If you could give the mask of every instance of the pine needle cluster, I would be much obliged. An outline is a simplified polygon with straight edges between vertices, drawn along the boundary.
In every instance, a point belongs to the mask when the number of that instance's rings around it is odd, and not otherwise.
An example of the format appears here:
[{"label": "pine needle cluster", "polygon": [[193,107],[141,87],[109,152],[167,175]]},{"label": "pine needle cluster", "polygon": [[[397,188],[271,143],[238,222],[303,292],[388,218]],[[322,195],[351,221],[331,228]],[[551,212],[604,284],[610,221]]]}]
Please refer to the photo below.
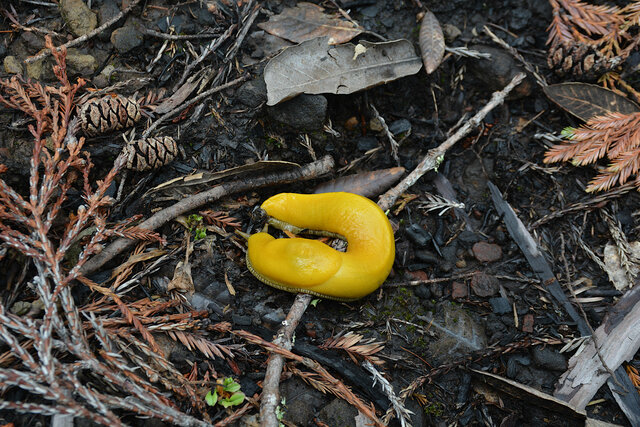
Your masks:
[{"label": "pine needle cluster", "polygon": [[594,117],[578,128],[567,128],[562,132],[567,142],[555,145],[546,152],[544,162],[549,163],[564,161],[570,161],[577,166],[592,164],[605,157],[610,161],[609,165],[600,171],[596,177],[590,181],[587,189],[588,193],[607,190],[616,185],[621,185],[628,181],[630,177],[635,176],[634,185],[640,189],[640,179],[637,175],[640,165],[640,112],[628,114],[614,113]]}]

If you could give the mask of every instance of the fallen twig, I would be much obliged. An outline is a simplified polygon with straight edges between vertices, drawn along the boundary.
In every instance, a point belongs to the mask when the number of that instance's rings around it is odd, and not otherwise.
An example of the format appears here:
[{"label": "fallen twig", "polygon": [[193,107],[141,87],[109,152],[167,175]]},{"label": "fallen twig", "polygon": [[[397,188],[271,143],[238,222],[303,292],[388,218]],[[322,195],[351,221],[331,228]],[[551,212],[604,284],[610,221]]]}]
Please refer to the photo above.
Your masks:
[{"label": "fallen twig", "polygon": [[164,121],[172,118],[185,109],[216,93],[236,85],[248,79],[250,75],[246,74],[238,78],[229,82],[215,87],[206,91],[166,113],[157,119],[142,135],[142,139],[149,137],[153,131]]},{"label": "fallen twig", "polygon": [[[130,4],[123,10],[100,26],[94,29],[94,30],[64,44],[55,48],[59,51],[63,48],[70,48],[86,41],[94,37],[117,22],[134,8],[142,0],[132,0]],[[34,62],[49,56],[52,50],[48,49],[36,55],[28,58],[24,61],[27,64]]]},{"label": "fallen twig", "polygon": [[[560,303],[566,312],[576,324],[581,335],[586,336],[591,334],[590,327],[574,308],[562,289],[536,242],[510,206],[503,198],[498,188],[492,183],[488,182],[489,189],[497,212],[502,216],[508,231],[513,239],[522,251],[533,270],[543,282],[546,288],[556,301]],[[608,365],[618,366],[615,372],[615,380],[611,379],[608,374],[604,376],[603,382],[609,377],[608,385],[616,401],[631,422],[640,425],[640,415],[638,411],[640,407],[640,394],[627,392],[635,389],[623,368],[612,363]],[[571,398],[567,393],[566,398]],[[623,340],[619,336],[618,341]],[[617,384],[623,384],[622,388]]]},{"label": "fallen twig", "polygon": [[[182,200],[175,204],[158,212],[140,224],[139,228],[150,230],[154,230],[170,221],[177,216],[216,200],[230,194],[268,186],[312,179],[331,171],[334,165],[333,159],[328,155],[320,160],[306,165],[296,170],[270,174],[250,180],[235,181],[221,184],[209,190],[194,195]],[[102,252],[91,259],[80,270],[81,274],[86,275],[94,272],[114,257],[135,243],[135,240],[121,238],[115,241],[105,248]]]},{"label": "fallen twig", "polygon": [[385,211],[391,208],[399,196],[421,178],[426,172],[437,168],[447,150],[453,146],[458,141],[468,134],[472,130],[477,127],[488,113],[503,102],[507,96],[525,77],[525,73],[518,73],[502,91],[494,92],[490,101],[475,115],[470,119],[454,134],[437,147],[429,151],[417,167],[405,178],[400,183],[384,194],[378,199],[378,205]]},{"label": "fallen twig", "polygon": [[324,368],[317,362],[309,358],[298,355],[290,351],[249,332],[242,330],[230,330],[231,333],[248,341],[254,344],[260,345],[268,351],[278,354],[302,364],[320,375],[324,380],[329,382],[332,386],[329,391],[338,397],[344,399],[353,405],[363,414],[370,419],[373,424],[377,427],[383,427],[385,426],[376,415],[374,409],[366,404],[358,397],[343,383],[338,379],[334,377]]},{"label": "fallen twig", "polygon": [[[280,377],[284,362],[283,356],[274,353],[269,357],[265,377],[263,383],[263,391],[261,399],[260,414],[260,419],[261,427],[279,427],[279,422],[276,415],[276,409],[279,403],[279,389]],[[292,346],[292,338],[296,328],[301,318],[312,299],[312,295],[306,294],[298,294],[277,336],[273,341],[274,344],[286,349],[290,350]]]}]

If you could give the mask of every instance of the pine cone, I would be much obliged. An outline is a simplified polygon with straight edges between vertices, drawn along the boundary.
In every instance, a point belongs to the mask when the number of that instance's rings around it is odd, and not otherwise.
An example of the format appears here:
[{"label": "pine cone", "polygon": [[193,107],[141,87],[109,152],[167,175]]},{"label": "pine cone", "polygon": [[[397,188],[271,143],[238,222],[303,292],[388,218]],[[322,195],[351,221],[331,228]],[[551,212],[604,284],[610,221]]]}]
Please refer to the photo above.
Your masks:
[{"label": "pine cone", "polygon": [[87,135],[93,136],[133,126],[141,117],[140,105],[135,99],[116,95],[108,95],[99,99],[92,100],[83,105],[79,111],[81,127]]},{"label": "pine cone", "polygon": [[178,149],[175,140],[171,137],[166,136],[164,137],[153,137],[136,140],[126,145],[123,149],[127,159],[126,167],[131,170],[142,171],[156,169],[169,163],[178,155]]},{"label": "pine cone", "polygon": [[596,78],[613,67],[614,64],[602,56],[599,51],[588,45],[580,43],[569,45],[559,45],[550,49],[548,55],[547,60],[549,67],[553,70],[560,76],[569,75],[580,80],[592,80]]}]

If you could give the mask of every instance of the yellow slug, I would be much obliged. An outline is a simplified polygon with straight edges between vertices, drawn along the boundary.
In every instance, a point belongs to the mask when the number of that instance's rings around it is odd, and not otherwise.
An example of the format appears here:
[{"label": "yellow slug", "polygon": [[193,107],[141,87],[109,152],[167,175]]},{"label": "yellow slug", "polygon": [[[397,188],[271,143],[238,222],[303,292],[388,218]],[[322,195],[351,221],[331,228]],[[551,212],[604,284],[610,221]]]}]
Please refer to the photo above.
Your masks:
[{"label": "yellow slug", "polygon": [[386,279],[394,262],[395,250],[393,231],[385,214],[375,203],[364,197],[352,193],[336,192],[335,193],[309,194],[282,193],[269,198],[261,206],[270,218],[269,223],[279,228],[293,228],[299,231],[304,230],[317,234],[334,233],[343,237],[348,245],[346,252],[339,252],[319,241],[305,238],[277,239],[265,232],[253,234],[248,240],[247,267],[258,279],[271,286],[285,291],[307,293],[331,299],[347,301],[361,298],[376,290]]}]

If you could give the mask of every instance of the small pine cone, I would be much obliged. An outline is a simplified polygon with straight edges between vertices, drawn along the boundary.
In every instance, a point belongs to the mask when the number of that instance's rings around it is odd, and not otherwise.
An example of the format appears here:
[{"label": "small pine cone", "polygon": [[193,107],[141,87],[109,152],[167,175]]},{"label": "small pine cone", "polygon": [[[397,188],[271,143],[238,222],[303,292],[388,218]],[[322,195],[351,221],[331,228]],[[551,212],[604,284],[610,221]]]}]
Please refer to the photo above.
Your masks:
[{"label": "small pine cone", "polygon": [[164,137],[153,137],[136,140],[128,144],[123,148],[127,161],[126,167],[131,170],[142,171],[156,169],[169,163],[178,155],[178,149],[175,140],[171,137],[166,136]]},{"label": "small pine cone", "polygon": [[130,127],[134,125],[142,117],[140,107],[137,101],[133,98],[124,97],[119,95],[108,95],[98,99],[91,100],[82,106],[79,112],[81,127],[88,136],[93,136]]},{"label": "small pine cone", "polygon": [[559,45],[549,50],[547,61],[549,66],[554,72],[560,76],[569,75],[579,80],[593,80],[613,67],[615,61],[609,61],[600,54],[600,52],[585,44],[579,43],[571,45]]}]

